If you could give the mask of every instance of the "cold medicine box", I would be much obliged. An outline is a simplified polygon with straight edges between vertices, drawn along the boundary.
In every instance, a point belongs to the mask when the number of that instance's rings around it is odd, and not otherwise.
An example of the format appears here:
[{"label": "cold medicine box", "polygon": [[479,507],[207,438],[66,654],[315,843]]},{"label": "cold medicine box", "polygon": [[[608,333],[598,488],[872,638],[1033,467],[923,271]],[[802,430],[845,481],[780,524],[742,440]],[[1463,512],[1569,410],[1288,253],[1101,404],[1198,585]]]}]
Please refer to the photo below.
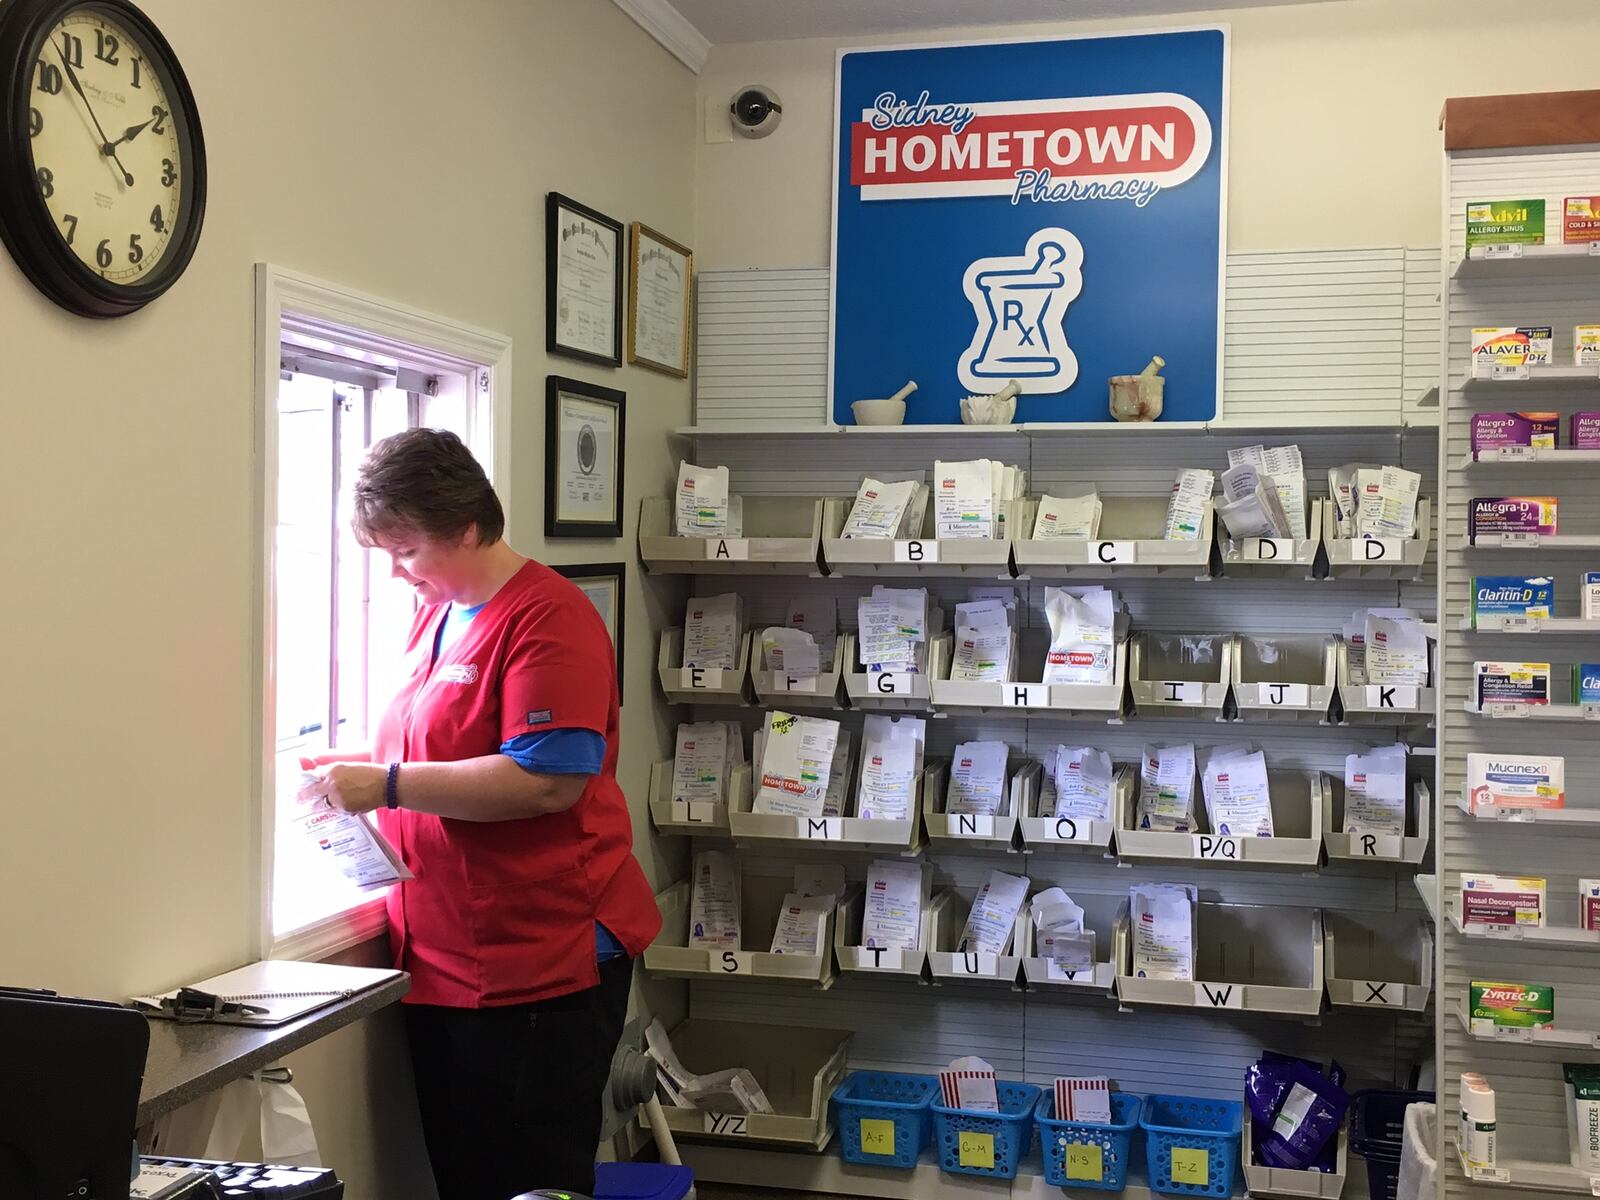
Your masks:
[{"label": "cold medicine box", "polygon": [[1471,446],[1475,453],[1507,446],[1522,446],[1555,450],[1558,444],[1561,416],[1555,412],[1500,412],[1473,414],[1471,422]]},{"label": "cold medicine box", "polygon": [[1490,538],[1511,534],[1520,534],[1539,537],[1556,535],[1558,528],[1559,503],[1555,497],[1476,497],[1471,500],[1469,515],[1469,537],[1474,543],[1481,537]]},{"label": "cold medicine box", "polygon": [[1478,576],[1473,578],[1471,612],[1474,621],[1483,616],[1549,619],[1555,615],[1554,582],[1552,577]]},{"label": "cold medicine box", "polygon": [[1581,618],[1586,621],[1600,620],[1600,572],[1586,572],[1583,579],[1581,595]]},{"label": "cold medicine box", "polygon": [[1466,244],[1468,248],[1484,245],[1525,244],[1542,245],[1545,240],[1545,200],[1540,198],[1469,202],[1466,207]]},{"label": "cold medicine box", "polygon": [[1484,808],[1562,809],[1565,805],[1564,784],[1564,758],[1557,756],[1520,756],[1489,754],[1469,754],[1467,758],[1467,792],[1471,810],[1475,813]]},{"label": "cold medicine box", "polygon": [[1475,327],[1472,331],[1472,365],[1474,378],[1491,378],[1495,367],[1539,367],[1551,365],[1553,349],[1553,328],[1549,326],[1534,327]]},{"label": "cold medicine box", "polygon": [[1479,661],[1474,664],[1476,706],[1481,710],[1490,705],[1548,705],[1551,700],[1551,665],[1546,662],[1523,662]]},{"label": "cold medicine box", "polygon": [[1586,706],[1600,706],[1600,664],[1590,663],[1573,665],[1572,691],[1574,704]]},{"label": "cold medicine box", "polygon": [[1486,874],[1464,874],[1462,880],[1460,919],[1463,927],[1486,926],[1512,926],[1524,928],[1544,928],[1546,912],[1546,879],[1538,877],[1515,877]]}]

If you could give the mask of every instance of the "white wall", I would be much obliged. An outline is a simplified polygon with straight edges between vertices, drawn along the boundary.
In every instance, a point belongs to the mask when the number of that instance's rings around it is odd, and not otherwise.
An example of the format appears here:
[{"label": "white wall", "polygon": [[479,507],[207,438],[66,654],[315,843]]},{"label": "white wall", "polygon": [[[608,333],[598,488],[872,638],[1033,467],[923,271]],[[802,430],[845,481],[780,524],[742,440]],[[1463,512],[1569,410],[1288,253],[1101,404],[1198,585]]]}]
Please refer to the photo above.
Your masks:
[{"label": "white wall", "polygon": [[1189,14],[1170,20],[1071,22],[934,31],[891,37],[802,40],[716,47],[698,83],[702,100],[723,109],[737,86],[757,81],[777,88],[786,107],[781,127],[766,140],[700,145],[697,164],[696,250],[702,269],[760,266],[826,266],[829,258],[834,66],[837,49],[862,45],[1058,34],[1227,21],[1233,27],[1228,249],[1238,251],[1438,244],[1441,164],[1438,118],[1443,100],[1452,96],[1591,88],[1597,82],[1590,40],[1581,34],[1598,20],[1589,0],[1551,0],[1539,8],[1540,32],[1520,41],[1500,30],[1511,18],[1495,0],[1350,0],[1340,3]]},{"label": "white wall", "polygon": [[[0,624],[8,644],[0,721],[0,980],[111,998],[204,976],[252,958],[259,907],[256,797],[249,793],[253,569],[260,531],[252,526],[252,263],[271,262],[512,336],[515,346],[512,538],[521,551],[556,561],[634,560],[633,524],[640,495],[667,488],[672,470],[662,432],[688,418],[688,385],[638,368],[610,371],[544,356],[543,194],[552,188],[692,243],[693,76],[611,4],[595,0],[482,0],[397,6],[377,0],[207,4],[192,0],[142,0],[183,60],[199,104],[210,161],[210,203],[199,251],[186,277],[149,311],[111,323],[90,323],[55,308],[0,254],[0,336],[5,434],[0,435]],[[619,541],[541,543],[544,377],[554,370],[628,390],[627,534]],[[307,1055],[308,1099],[332,1124],[323,1148],[331,1162],[350,1162],[351,1200],[432,1195],[415,1177],[416,1146],[371,1147],[375,1125],[406,1129],[406,1095],[366,1068],[398,1052],[392,1021],[341,1036],[324,1065]],[[631,570],[622,776],[644,846],[647,767],[663,746],[662,717],[651,703],[651,602]]]}]

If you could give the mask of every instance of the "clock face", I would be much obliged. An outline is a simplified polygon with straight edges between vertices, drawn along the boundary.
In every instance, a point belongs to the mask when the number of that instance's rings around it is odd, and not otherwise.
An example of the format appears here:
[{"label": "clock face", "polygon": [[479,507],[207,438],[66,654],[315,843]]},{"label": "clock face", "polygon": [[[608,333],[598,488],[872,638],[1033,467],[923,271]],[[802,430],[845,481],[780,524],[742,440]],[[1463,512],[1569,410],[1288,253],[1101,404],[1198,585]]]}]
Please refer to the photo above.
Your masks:
[{"label": "clock face", "polygon": [[171,248],[184,214],[180,211],[187,167],[180,130],[184,119],[169,97],[164,66],[113,9],[87,5],[67,11],[46,34],[33,62],[27,116],[34,181],[60,240],[82,266],[113,286],[135,287],[153,277]]}]

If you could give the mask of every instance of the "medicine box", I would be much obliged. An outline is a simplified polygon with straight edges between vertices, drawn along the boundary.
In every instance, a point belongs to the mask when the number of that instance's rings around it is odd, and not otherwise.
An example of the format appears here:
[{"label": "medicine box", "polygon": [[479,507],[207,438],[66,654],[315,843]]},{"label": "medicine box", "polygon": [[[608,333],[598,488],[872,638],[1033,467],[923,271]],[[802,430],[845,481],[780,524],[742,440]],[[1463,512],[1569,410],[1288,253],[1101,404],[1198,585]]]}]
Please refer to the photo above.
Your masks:
[{"label": "medicine box", "polygon": [[1600,324],[1579,324],[1574,327],[1574,366],[1600,366]]},{"label": "medicine box", "polygon": [[1545,200],[1540,198],[1469,202],[1466,207],[1466,247],[1497,244],[1543,244],[1545,239]]},{"label": "medicine box", "polygon": [[1574,664],[1572,671],[1573,677],[1572,685],[1573,703],[1581,705],[1600,705],[1600,664],[1590,663]]},{"label": "medicine box", "polygon": [[1555,606],[1553,577],[1478,576],[1473,578],[1471,609],[1474,619],[1483,615],[1509,616],[1548,619],[1554,616]]},{"label": "medicine box", "polygon": [[1579,915],[1580,927],[1586,931],[1600,932],[1600,879],[1579,879]]},{"label": "medicine box", "polygon": [[1550,703],[1551,667],[1549,663],[1525,662],[1480,661],[1474,664],[1475,692],[1479,710],[1488,705],[1528,704],[1541,705]]},{"label": "medicine box", "polygon": [[1564,758],[1560,756],[1519,756],[1492,754],[1469,754],[1467,758],[1467,788],[1472,811],[1477,812],[1481,807],[1559,809],[1565,807],[1564,786]]},{"label": "medicine box", "polygon": [[1600,412],[1579,412],[1573,414],[1570,420],[1570,432],[1569,443],[1571,449],[1600,449]]},{"label": "medicine box", "polygon": [[1483,377],[1495,366],[1545,366],[1550,364],[1553,350],[1553,328],[1548,326],[1536,327],[1477,327],[1472,330],[1472,360],[1475,376]]},{"label": "medicine box", "polygon": [[1486,874],[1463,874],[1461,884],[1461,923],[1466,927],[1487,925],[1543,928],[1545,924],[1546,902],[1546,880],[1541,877],[1514,877]]},{"label": "medicine box", "polygon": [[1553,449],[1558,446],[1561,417],[1557,412],[1502,412],[1473,414],[1471,422],[1471,445],[1474,452],[1506,446],[1525,446]]},{"label": "medicine box", "polygon": [[1568,244],[1577,243],[1590,243],[1600,241],[1600,196],[1574,196],[1563,199],[1563,242]]},{"label": "medicine box", "polygon": [[1600,620],[1600,572],[1586,572],[1583,578],[1581,594],[1581,619],[1588,621]]},{"label": "medicine box", "polygon": [[1555,535],[1558,529],[1558,500],[1554,497],[1476,497],[1471,500],[1469,515],[1469,537],[1474,541],[1481,536],[1495,536],[1510,533],[1522,533],[1544,536]]},{"label": "medicine box", "polygon": [[1469,984],[1472,1023],[1487,1022],[1496,1027],[1523,1028],[1551,1028],[1554,1024],[1554,993],[1552,985],[1473,981]]}]

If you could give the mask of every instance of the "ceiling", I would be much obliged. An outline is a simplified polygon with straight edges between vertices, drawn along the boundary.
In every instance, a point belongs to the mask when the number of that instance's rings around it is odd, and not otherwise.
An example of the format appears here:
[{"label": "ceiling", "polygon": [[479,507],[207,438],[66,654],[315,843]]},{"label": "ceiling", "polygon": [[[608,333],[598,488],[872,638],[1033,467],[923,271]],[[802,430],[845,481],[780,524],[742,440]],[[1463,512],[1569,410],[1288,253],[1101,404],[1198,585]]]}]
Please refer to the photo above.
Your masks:
[{"label": "ceiling", "polygon": [[1312,3],[1320,0],[672,0],[673,7],[713,45],[769,40],[887,34],[965,25],[986,25],[1117,17],[1142,17],[1192,13],[1224,7],[1260,7]]}]

